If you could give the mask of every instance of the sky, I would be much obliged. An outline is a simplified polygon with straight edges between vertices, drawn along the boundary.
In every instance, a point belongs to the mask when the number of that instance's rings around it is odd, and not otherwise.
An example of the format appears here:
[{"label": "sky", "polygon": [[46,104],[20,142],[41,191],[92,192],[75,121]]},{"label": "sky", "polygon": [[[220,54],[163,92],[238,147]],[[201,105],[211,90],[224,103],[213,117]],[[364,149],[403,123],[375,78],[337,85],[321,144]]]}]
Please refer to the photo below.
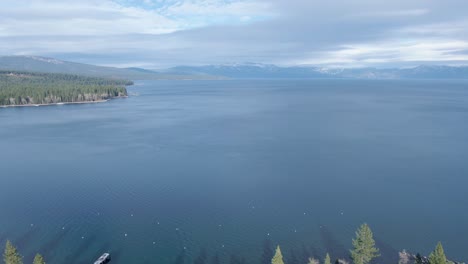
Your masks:
[{"label": "sky", "polygon": [[154,69],[183,65],[227,64],[251,62],[285,66],[300,65],[311,65],[325,67],[405,67],[427,64],[468,65],[468,0],[249,0],[0,0],[0,55],[28,55],[43,56],[78,62],[119,67],[140,67]]}]

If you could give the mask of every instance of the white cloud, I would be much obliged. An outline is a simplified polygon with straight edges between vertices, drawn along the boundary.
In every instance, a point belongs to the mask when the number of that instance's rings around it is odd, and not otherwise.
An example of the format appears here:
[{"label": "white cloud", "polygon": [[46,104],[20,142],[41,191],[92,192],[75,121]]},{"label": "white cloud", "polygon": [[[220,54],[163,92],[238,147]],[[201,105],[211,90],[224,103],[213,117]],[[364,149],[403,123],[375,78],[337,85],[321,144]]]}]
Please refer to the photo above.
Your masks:
[{"label": "white cloud", "polygon": [[[1,36],[50,35],[62,36],[83,35],[107,35],[130,34],[164,34],[213,24],[226,21],[230,22],[243,21],[243,17],[247,16],[254,17],[258,16],[266,17],[268,4],[251,1],[237,1],[227,2],[219,0],[189,1],[179,1],[167,3],[150,8],[139,6],[126,5],[109,0],[51,1],[33,0],[29,1],[21,0],[3,0],[0,4],[0,24],[2,25]],[[154,3],[150,0],[145,0],[146,3]]]},{"label": "white cloud", "polygon": [[238,16],[240,17],[248,15],[252,16],[261,15],[270,15],[270,4],[264,2],[240,0],[241,1],[229,1],[229,2],[221,0],[191,0],[187,1],[181,1],[164,8],[164,14],[171,16]]},{"label": "white cloud", "polygon": [[338,67],[374,65],[397,62],[433,62],[442,61],[461,62],[468,61],[468,54],[459,54],[460,51],[468,50],[468,41],[464,41],[444,39],[422,39],[410,41],[390,40],[377,43],[370,43],[346,45],[337,50],[325,52],[318,56],[310,59],[294,61],[298,64],[332,65]]},{"label": "white cloud", "polygon": [[409,10],[405,10],[385,11],[374,12],[368,13],[363,13],[357,14],[354,16],[360,17],[358,16],[369,17],[391,17],[412,16],[421,16],[429,13],[430,11],[427,9],[407,9]]},{"label": "white cloud", "polygon": [[468,4],[467,0],[392,0],[327,0],[135,0],[1,0],[0,5],[0,55],[19,54],[45,55],[91,63],[125,65],[151,65],[202,64],[251,61],[267,63],[284,64],[301,63],[356,66],[415,63],[449,63],[454,61],[467,63],[468,21],[466,15]]},{"label": "white cloud", "polygon": [[468,19],[463,19],[459,20],[452,21],[439,23],[433,23],[418,25],[413,25],[400,28],[395,31],[394,34],[404,34],[408,36],[412,36],[417,35],[424,36],[428,35],[433,36],[454,36],[462,34],[468,35]]}]

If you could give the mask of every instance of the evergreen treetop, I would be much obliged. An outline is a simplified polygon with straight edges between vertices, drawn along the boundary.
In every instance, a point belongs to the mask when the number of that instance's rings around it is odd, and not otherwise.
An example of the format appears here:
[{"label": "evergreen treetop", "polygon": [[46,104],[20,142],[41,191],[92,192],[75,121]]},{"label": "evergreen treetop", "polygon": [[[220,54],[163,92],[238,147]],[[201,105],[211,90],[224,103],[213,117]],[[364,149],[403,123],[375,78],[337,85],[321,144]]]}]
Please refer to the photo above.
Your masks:
[{"label": "evergreen treetop", "polygon": [[318,260],[314,258],[309,258],[308,264],[319,264],[319,260]]},{"label": "evergreen treetop", "polygon": [[438,242],[438,243],[435,249],[429,256],[429,264],[446,264],[447,262],[447,260],[441,242]]},{"label": "evergreen treetop", "polygon": [[37,254],[36,255],[34,259],[33,264],[46,264],[46,263],[43,257],[41,256],[43,255]]},{"label": "evergreen treetop", "polygon": [[18,253],[16,248],[12,245],[12,243],[8,240],[6,243],[5,251],[4,252],[3,256],[5,264],[21,264],[23,263],[22,258],[22,256]]},{"label": "evergreen treetop", "polygon": [[367,224],[363,224],[356,232],[356,238],[352,240],[352,243],[354,248],[351,252],[351,258],[355,264],[367,264],[373,259],[380,256],[379,251],[375,246],[375,242],[373,238],[373,234],[370,228]]},{"label": "evergreen treetop", "polygon": [[284,264],[283,258],[279,244],[276,249],[276,252],[271,262],[273,264]]}]

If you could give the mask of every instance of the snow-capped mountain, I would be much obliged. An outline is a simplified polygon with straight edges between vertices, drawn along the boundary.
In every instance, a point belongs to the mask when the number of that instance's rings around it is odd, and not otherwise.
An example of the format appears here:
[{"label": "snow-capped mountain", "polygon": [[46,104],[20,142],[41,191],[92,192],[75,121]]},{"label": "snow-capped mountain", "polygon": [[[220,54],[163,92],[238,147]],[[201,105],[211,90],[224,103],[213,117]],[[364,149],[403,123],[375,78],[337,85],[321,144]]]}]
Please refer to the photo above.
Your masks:
[{"label": "snow-capped mountain", "polygon": [[180,66],[167,69],[163,72],[169,73],[223,76],[230,78],[337,78],[360,79],[468,79],[468,66],[451,66],[425,65],[412,68],[391,68],[387,69],[371,68],[333,68],[305,66],[282,67],[268,64],[248,63],[238,64],[209,65],[201,66]]}]

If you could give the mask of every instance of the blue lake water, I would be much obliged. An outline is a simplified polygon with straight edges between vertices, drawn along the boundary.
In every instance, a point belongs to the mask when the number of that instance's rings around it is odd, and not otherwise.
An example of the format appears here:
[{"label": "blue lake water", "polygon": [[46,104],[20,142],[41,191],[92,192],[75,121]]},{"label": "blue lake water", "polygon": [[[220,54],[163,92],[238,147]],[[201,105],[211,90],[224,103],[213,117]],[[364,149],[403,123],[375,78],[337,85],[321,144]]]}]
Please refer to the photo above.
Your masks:
[{"label": "blue lake water", "polygon": [[128,88],[131,97],[98,104],[72,105],[0,109],[0,242],[11,239],[29,262],[37,251],[43,253],[48,263],[90,263],[102,253],[110,251],[114,258],[112,263],[203,263],[216,264],[216,254],[220,263],[267,263],[271,248],[279,243],[288,264],[303,264],[308,256],[322,257],[328,250],[334,258],[347,256],[355,229],[364,221],[370,225],[382,251],[381,263],[395,263],[396,251],[404,249],[427,254],[442,240],[447,254],[454,260],[468,261],[468,82],[454,81],[250,80],[237,81],[147,81]]}]

